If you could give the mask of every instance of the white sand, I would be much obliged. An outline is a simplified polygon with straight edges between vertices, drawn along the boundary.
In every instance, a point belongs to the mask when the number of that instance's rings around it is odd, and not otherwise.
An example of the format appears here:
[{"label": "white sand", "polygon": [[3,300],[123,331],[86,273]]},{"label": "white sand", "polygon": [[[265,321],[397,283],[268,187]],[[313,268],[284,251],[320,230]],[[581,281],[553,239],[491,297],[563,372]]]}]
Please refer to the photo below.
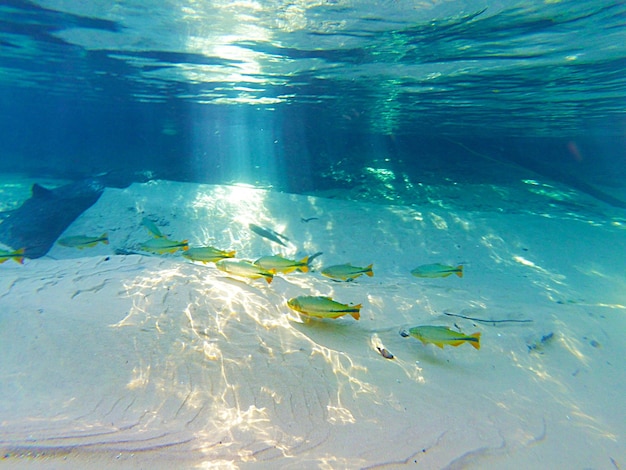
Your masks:
[{"label": "white sand", "polygon": [[[109,233],[112,245],[80,250],[55,246],[48,257],[19,265],[9,261],[0,267],[0,465],[56,468],[61,462],[69,467],[158,468],[190,467],[331,468],[395,468],[405,464],[422,468],[624,468],[626,464],[626,372],[622,364],[626,351],[626,255],[623,225],[569,217],[566,211],[554,217],[517,213],[479,212],[367,204],[223,186],[154,182],[121,190],[107,189],[101,200],[74,223],[64,235]],[[322,250],[314,264],[318,272],[276,276],[274,283],[231,279],[211,265],[194,264],[180,256],[114,255],[114,248],[132,251],[150,236],[140,224],[142,216],[153,217],[170,237],[237,251],[238,257],[252,259],[277,252],[296,258]],[[285,305],[290,296],[328,294],[338,301],[364,304],[360,322],[351,318],[305,323]],[[465,333],[482,332],[480,352],[467,345],[442,350],[399,335],[400,328],[424,324],[455,326],[455,322]],[[319,267],[346,262],[362,266],[373,262],[375,276],[350,283],[335,283],[319,275]],[[417,279],[408,274],[417,265],[434,262],[465,264],[465,278]],[[292,239],[286,250],[248,231],[249,222],[273,228]],[[443,315],[443,311],[484,319],[533,321],[529,323],[483,323]],[[529,352],[528,346],[551,332],[555,337],[541,349]],[[384,359],[374,347],[383,344],[396,358]],[[318,217],[305,224],[300,218]]]}]

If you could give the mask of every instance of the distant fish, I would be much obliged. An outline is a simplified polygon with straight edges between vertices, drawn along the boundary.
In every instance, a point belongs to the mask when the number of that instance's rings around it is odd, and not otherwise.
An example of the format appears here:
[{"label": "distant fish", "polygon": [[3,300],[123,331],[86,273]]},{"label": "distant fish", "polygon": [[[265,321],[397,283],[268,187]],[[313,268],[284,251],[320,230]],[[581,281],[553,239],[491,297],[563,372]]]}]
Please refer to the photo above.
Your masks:
[{"label": "distant fish", "polygon": [[322,270],[321,274],[332,279],[346,281],[351,281],[364,274],[370,277],[374,276],[373,269],[373,264],[371,264],[366,267],[357,267],[350,264],[344,264],[342,265],[337,265],[331,266]]},{"label": "distant fish", "polygon": [[481,333],[477,332],[470,335],[466,335],[462,333],[453,331],[446,327],[440,326],[419,326],[400,331],[400,335],[404,337],[412,336],[418,339],[424,344],[430,343],[442,348],[446,345],[457,347],[465,342],[469,343],[476,349],[480,349],[480,339]]},{"label": "distant fish", "polygon": [[146,217],[142,217],[142,225],[156,238],[163,238],[164,236],[163,234],[155,223],[150,219]]},{"label": "distant fish", "polygon": [[297,270],[303,272],[308,272],[309,268],[308,264],[309,258],[308,256],[300,260],[301,261],[287,259],[277,255],[272,256],[267,256],[260,258],[253,263],[267,270],[274,270],[277,272],[285,273],[290,273]]},{"label": "distant fish", "polygon": [[456,274],[459,278],[463,278],[463,265],[453,266],[445,265],[438,263],[433,264],[429,264],[420,266],[412,270],[411,273],[413,276],[421,278],[434,278],[447,277],[452,274]]},{"label": "distant fish", "polygon": [[276,232],[270,229],[261,227],[255,224],[251,223],[249,225],[250,230],[258,235],[283,246],[288,246],[281,240],[289,241],[289,239],[283,235]]},{"label": "distant fish", "polygon": [[107,233],[104,233],[98,237],[94,236],[72,236],[63,238],[58,240],[58,244],[67,247],[82,249],[89,247],[93,247],[100,243],[108,245],[109,241]]},{"label": "distant fish", "polygon": [[355,320],[359,320],[360,314],[361,304],[351,306],[351,305],[342,304],[333,300],[329,297],[319,296],[300,296],[288,300],[287,305],[292,309],[300,313],[311,317],[320,318],[331,318],[335,319],[348,314],[352,316]]},{"label": "distant fish", "polygon": [[0,264],[1,264],[10,259],[12,259],[18,263],[23,264],[24,260],[24,254],[25,250],[24,248],[14,251],[0,250]]},{"label": "distant fish", "polygon": [[164,237],[162,238],[158,238],[152,239],[140,245],[141,250],[161,254],[169,253],[173,253],[181,249],[185,251],[189,249],[188,244],[188,240],[179,241],[173,240]]},{"label": "distant fish", "polygon": [[231,258],[235,257],[237,251],[223,251],[209,246],[203,247],[196,247],[190,248],[182,254],[183,256],[193,261],[197,261],[201,262],[205,264],[209,262],[216,262],[222,259]]},{"label": "distant fish", "polygon": [[231,259],[223,259],[215,263],[216,267],[221,271],[238,276],[253,279],[257,279],[263,277],[269,285],[272,282],[274,274],[271,270],[267,270],[248,261]]}]

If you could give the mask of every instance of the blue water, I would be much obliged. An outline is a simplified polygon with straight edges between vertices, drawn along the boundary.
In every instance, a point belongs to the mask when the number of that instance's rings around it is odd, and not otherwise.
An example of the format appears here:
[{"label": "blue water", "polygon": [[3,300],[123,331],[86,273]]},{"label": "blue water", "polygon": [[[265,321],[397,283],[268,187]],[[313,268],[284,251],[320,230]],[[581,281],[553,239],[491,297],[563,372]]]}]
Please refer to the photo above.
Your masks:
[{"label": "blue water", "polygon": [[0,137],[2,144],[1,172],[17,172],[75,179],[112,169],[153,171],[160,178],[216,183],[243,182],[295,192],[353,185],[368,167],[382,168],[414,178],[425,170],[480,180],[502,178],[510,162],[569,184],[582,180],[614,195],[620,193],[626,173],[626,5],[620,1],[488,1],[425,3],[409,1],[220,2],[150,2],[145,0],[106,2],[8,0],[0,3]]},{"label": "blue water", "polygon": [[[129,468],[174,468],[170,456],[201,466],[259,461],[270,465],[289,455],[292,466],[347,468],[422,463],[425,468],[619,468],[624,467],[623,344],[625,300],[626,154],[626,2],[614,0],[358,0],[0,0],[0,253],[0,467],[32,463],[100,468],[118,459]],[[290,240],[289,257],[317,256],[311,272],[264,282],[235,280],[176,254],[152,257],[140,248],[150,236],[141,224],[144,217],[157,223],[169,237],[197,247],[210,243],[250,260],[284,249],[249,231],[252,222],[286,234]],[[285,320],[289,297],[330,293],[343,302],[364,303],[362,318],[306,324]],[[483,332],[483,350],[432,347],[404,340],[397,331],[420,323]],[[322,267],[347,262],[375,266],[376,277],[336,284],[318,274]],[[418,266],[435,263],[466,266],[464,278],[418,279],[409,274]],[[79,251],[58,245],[61,236],[109,234],[111,243]],[[379,340],[393,351],[396,363],[380,357]],[[320,197],[379,203],[357,204]],[[178,181],[232,186],[188,185]]]}]

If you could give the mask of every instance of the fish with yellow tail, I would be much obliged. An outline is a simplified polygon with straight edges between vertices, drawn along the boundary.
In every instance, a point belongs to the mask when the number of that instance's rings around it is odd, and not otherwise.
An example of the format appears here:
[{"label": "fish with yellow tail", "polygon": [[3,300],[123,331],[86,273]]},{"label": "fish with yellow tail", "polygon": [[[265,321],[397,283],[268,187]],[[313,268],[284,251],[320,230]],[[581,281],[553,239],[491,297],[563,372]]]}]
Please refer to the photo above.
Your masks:
[{"label": "fish with yellow tail", "polygon": [[424,344],[431,343],[443,349],[444,345],[448,345],[456,347],[467,342],[476,349],[480,349],[480,339],[481,333],[477,332],[470,335],[466,335],[460,332],[453,331],[447,327],[439,326],[417,326],[406,330],[405,328],[399,332],[402,337],[414,336]]},{"label": "fish with yellow tail", "polygon": [[348,314],[359,321],[360,315],[361,304],[355,305],[349,305],[340,303],[333,300],[329,297],[319,296],[298,296],[288,300],[287,305],[292,309],[304,315],[311,317],[324,319],[329,318],[335,319]]},{"label": "fish with yellow tail", "polygon": [[10,259],[12,259],[16,262],[22,264],[24,263],[24,256],[25,250],[24,248],[14,251],[0,250],[0,265]]},{"label": "fish with yellow tail", "polygon": [[268,270],[274,270],[281,273],[287,274],[297,270],[305,273],[309,271],[309,255],[299,261],[295,260],[287,259],[278,255],[274,255],[272,256],[267,256],[257,259],[254,264]]},{"label": "fish with yellow tail", "polygon": [[174,240],[164,237],[160,238],[155,238],[141,244],[140,247],[141,250],[156,253],[158,254],[173,253],[181,249],[185,251],[189,250],[188,240],[178,241]]},{"label": "fish with yellow tail", "polygon": [[412,270],[411,273],[413,276],[421,278],[444,278],[449,276],[455,273],[459,278],[463,278],[463,265],[453,266],[445,265],[438,263],[434,264],[429,264],[420,266]]},{"label": "fish with yellow tail", "polygon": [[249,261],[233,259],[223,259],[216,262],[216,267],[222,271],[236,276],[254,279],[264,278],[269,285],[272,281],[274,276],[274,271],[264,269],[256,265]]},{"label": "fish with yellow tail", "polygon": [[205,264],[209,262],[216,262],[223,259],[230,258],[234,258],[236,254],[236,250],[229,251],[225,251],[214,248],[210,246],[203,247],[193,247],[184,252],[183,256],[188,259],[201,262]]},{"label": "fish with yellow tail", "polygon": [[321,274],[326,277],[330,278],[334,280],[339,280],[348,282],[353,280],[364,274],[371,278],[374,275],[373,270],[373,264],[363,267],[352,266],[351,264],[344,264],[342,265],[336,265],[325,268],[321,271]]},{"label": "fish with yellow tail", "polygon": [[66,237],[58,240],[58,244],[62,246],[81,249],[95,247],[98,243],[109,244],[108,233],[104,233],[99,236],[82,236],[84,235],[72,236]]}]

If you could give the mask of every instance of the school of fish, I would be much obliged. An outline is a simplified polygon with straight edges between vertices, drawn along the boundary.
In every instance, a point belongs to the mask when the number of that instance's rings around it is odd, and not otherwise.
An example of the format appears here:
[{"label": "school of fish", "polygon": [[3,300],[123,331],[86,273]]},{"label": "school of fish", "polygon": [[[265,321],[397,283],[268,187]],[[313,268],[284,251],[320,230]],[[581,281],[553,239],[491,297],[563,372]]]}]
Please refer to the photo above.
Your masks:
[{"label": "school of fish", "polygon": [[[295,272],[306,273],[310,272],[310,263],[319,253],[296,260],[277,255],[262,256],[255,261],[236,259],[236,250],[223,250],[210,246],[190,247],[187,239],[180,241],[169,238],[152,218],[143,217],[141,224],[152,237],[139,245],[139,250],[160,255],[176,253],[182,249],[184,258],[194,262],[213,263],[217,269],[235,277],[251,279],[263,279],[270,285],[277,273],[285,275]],[[327,296],[300,295],[289,299],[286,303],[287,307],[308,319],[335,319],[348,315],[359,321],[362,304],[341,303]],[[432,344],[440,348],[446,345],[455,347],[467,343],[480,350],[480,332],[467,335],[444,326],[423,325],[400,330],[401,337],[414,337],[425,345]],[[363,275],[374,277],[373,264],[362,267],[346,263],[326,267],[321,270],[321,275],[338,282],[351,282]],[[446,265],[438,263],[420,265],[411,271],[412,275],[419,278],[444,278],[454,274],[460,278],[463,278],[463,265]],[[109,245],[108,233],[104,233],[98,236],[82,235],[67,236],[58,240],[60,246],[79,249],[92,248],[100,243]],[[247,226],[251,232],[273,243],[286,247],[287,237],[271,229],[251,223]],[[0,264],[12,259],[20,264],[24,264],[24,249],[14,250],[0,250]],[[389,360],[395,356],[382,347],[378,347],[379,353]]]}]

